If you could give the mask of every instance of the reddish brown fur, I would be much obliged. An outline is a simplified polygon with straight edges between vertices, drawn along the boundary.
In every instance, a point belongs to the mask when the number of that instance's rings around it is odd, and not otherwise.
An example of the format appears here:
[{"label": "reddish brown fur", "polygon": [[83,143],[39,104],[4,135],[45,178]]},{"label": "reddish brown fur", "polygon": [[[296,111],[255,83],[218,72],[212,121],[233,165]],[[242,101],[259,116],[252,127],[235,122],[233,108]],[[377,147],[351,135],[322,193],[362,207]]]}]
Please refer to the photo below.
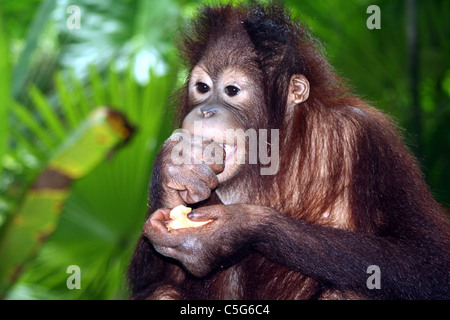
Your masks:
[{"label": "reddish brown fur", "polygon": [[[255,123],[262,128],[275,127],[281,129],[280,137],[284,138],[280,147],[283,153],[281,167],[290,170],[280,170],[274,182],[261,181],[258,171],[253,172],[259,176],[251,181],[258,183],[254,189],[261,191],[262,204],[276,208],[285,213],[314,222],[320,220],[320,214],[329,209],[342,194],[349,183],[353,186],[354,193],[366,186],[364,181],[385,181],[394,189],[377,193],[386,198],[394,197],[385,193],[402,186],[403,176],[408,176],[413,185],[410,192],[404,192],[396,198],[396,202],[411,194],[427,195],[428,203],[417,211],[422,212],[430,211],[439,212],[439,207],[431,197],[416,163],[404,145],[394,123],[383,114],[349,92],[348,86],[336,76],[331,67],[321,53],[319,43],[310,35],[306,26],[292,22],[289,17],[269,6],[266,11],[287,26],[292,33],[296,35],[295,43],[289,45],[285,51],[294,50],[293,55],[300,57],[296,64],[290,65],[284,70],[274,67],[292,58],[284,58],[282,54],[275,53],[263,63],[270,66],[266,72],[266,89],[270,115],[281,113],[280,119],[285,119],[285,102],[287,98],[287,84],[292,74],[303,74],[309,81],[311,88],[309,99],[297,107],[294,118],[277,123]],[[241,23],[252,8],[224,6],[217,8],[206,8],[202,15],[196,20],[191,30],[183,34],[180,50],[191,70],[214,46],[214,52],[220,52],[223,56],[212,55],[217,60],[208,60],[208,65],[226,60],[229,65],[247,65],[250,53],[243,53],[248,42],[248,36]],[[187,88],[183,88],[179,116],[181,121],[191,109],[187,96]],[[354,221],[349,228],[368,229],[364,222],[374,220],[364,216],[359,221]],[[402,171],[394,182],[391,167],[391,163],[400,163]],[[387,150],[372,149],[365,144],[372,139],[380,139],[374,145],[386,146]],[[317,177],[318,172],[325,164],[328,169],[326,176],[321,179]],[[363,187],[354,185],[359,174],[364,178]],[[275,187],[269,192],[277,197],[265,197],[268,185]],[[372,210],[381,205],[380,200],[367,206]],[[272,95],[275,87],[279,99],[274,103]],[[382,166],[375,172],[366,169],[374,165]],[[381,156],[385,160],[377,165],[373,162]],[[317,148],[323,148],[327,144],[331,150],[322,150],[318,152]],[[292,194],[299,194],[297,201],[292,201]],[[370,200],[364,200],[359,197],[359,202],[363,204]],[[276,83],[271,83],[267,78],[276,79]],[[224,43],[216,48],[218,40]],[[243,62],[237,61],[236,57],[241,57]],[[356,198],[352,207],[356,209]],[[361,209],[366,212],[364,204]],[[267,179],[275,178],[268,175]],[[230,43],[234,46],[231,50]]]},{"label": "reddish brown fur", "polygon": [[[370,235],[387,237],[411,242],[415,246],[429,248],[429,253],[436,249],[444,259],[443,265],[448,266],[449,229],[437,203],[433,200],[416,162],[405,146],[395,125],[389,118],[349,92],[348,88],[336,75],[320,51],[320,47],[305,26],[292,22],[282,9],[272,6],[252,11],[254,7],[234,7],[229,5],[216,8],[207,8],[194,20],[194,25],[183,35],[180,48],[187,66],[191,69],[213,49],[221,55],[207,61],[209,65],[218,64],[217,69],[229,64],[257,67],[262,71],[257,77],[265,89],[266,109],[260,111],[264,116],[251,125],[255,128],[280,128],[281,168],[276,176],[260,176],[258,166],[247,166],[246,172],[240,175],[242,183],[233,182],[239,192],[245,192],[252,201],[248,203],[270,207],[288,216],[318,224]],[[258,253],[251,253],[240,263],[202,280],[186,277],[180,267],[162,262],[159,258],[146,254],[144,249],[138,249],[130,272],[135,298],[143,298],[153,291],[151,283],[167,283],[182,287],[180,298],[209,298],[216,299],[239,298],[281,299],[330,298],[352,298],[365,296],[350,290],[335,290],[328,284],[269,260]],[[289,78],[295,74],[302,74],[309,80],[311,92],[307,101],[297,106],[293,114],[287,117],[286,103]],[[180,121],[192,110],[185,87],[181,89],[179,113]],[[268,18],[281,28],[278,34],[286,31],[287,39],[262,32]],[[213,198],[201,205],[218,202]],[[149,246],[143,239],[138,246]],[[164,293],[171,295],[171,286]],[[405,297],[414,297],[413,293],[407,293]],[[264,20],[257,16],[265,14]]]}]

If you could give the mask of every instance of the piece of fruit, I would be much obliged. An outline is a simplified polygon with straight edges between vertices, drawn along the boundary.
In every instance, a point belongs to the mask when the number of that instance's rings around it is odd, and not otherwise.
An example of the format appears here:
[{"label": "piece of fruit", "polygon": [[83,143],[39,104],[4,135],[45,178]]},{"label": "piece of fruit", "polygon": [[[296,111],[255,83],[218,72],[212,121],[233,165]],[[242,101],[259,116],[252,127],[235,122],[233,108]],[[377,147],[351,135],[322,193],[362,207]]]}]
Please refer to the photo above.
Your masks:
[{"label": "piece of fruit", "polygon": [[180,205],[171,210],[170,214],[170,218],[172,219],[167,225],[168,230],[170,231],[171,230],[185,228],[198,227],[206,224],[212,221],[213,220],[201,221],[194,221],[190,220],[187,216],[192,210],[191,208],[183,206],[184,205]]}]

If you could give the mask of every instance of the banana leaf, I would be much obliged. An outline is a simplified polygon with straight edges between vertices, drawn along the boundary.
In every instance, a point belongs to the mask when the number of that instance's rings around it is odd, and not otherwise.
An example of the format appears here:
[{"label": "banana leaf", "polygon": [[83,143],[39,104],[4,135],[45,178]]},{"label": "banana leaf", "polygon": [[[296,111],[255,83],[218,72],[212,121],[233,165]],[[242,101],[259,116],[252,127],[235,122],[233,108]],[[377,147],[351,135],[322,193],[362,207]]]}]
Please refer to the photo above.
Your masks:
[{"label": "banana leaf", "polygon": [[51,158],[47,167],[24,196],[16,211],[2,228],[0,236],[0,297],[5,295],[6,291],[15,281],[23,269],[25,263],[37,253],[45,240],[55,229],[58,223],[59,215],[71,190],[71,185],[74,180],[82,178],[95,168],[108,154],[112,149],[127,140],[132,133],[132,129],[123,116],[117,112],[107,108],[98,108],[85,120],[73,134],[69,136]]}]

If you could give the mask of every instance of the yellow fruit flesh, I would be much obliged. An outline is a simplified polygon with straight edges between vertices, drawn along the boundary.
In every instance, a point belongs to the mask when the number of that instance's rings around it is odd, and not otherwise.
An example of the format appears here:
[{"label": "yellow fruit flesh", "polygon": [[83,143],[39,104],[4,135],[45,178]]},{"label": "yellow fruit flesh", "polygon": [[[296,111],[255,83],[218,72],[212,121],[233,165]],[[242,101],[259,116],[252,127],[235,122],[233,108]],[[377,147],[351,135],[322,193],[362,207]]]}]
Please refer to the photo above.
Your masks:
[{"label": "yellow fruit flesh", "polygon": [[171,230],[184,228],[199,227],[208,223],[212,221],[213,220],[203,221],[194,221],[190,220],[187,216],[192,210],[191,208],[182,205],[175,207],[170,213],[170,218],[172,219],[167,225],[168,230],[170,231]]}]

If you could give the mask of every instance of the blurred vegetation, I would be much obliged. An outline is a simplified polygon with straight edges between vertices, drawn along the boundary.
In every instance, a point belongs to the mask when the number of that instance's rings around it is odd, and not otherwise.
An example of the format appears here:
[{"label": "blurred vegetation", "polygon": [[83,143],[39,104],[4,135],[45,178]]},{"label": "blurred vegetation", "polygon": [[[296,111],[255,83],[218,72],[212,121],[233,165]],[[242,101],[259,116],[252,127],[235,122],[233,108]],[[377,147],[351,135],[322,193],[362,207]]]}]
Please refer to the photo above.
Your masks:
[{"label": "blurred vegetation", "polygon": [[[0,245],[19,255],[22,244],[17,238],[5,237],[5,229],[23,199],[30,194],[30,185],[47,167],[50,161],[94,109],[100,106],[110,106],[121,112],[136,129],[134,136],[121,148],[109,154],[107,158],[83,177],[74,181],[54,231],[21,270],[16,282],[4,296],[9,299],[124,299],[128,294],[125,284],[125,271],[146,214],[147,190],[153,159],[160,145],[173,129],[169,94],[185,77],[186,73],[178,63],[173,38],[176,31],[203,1],[183,0],[123,0],[119,1],[61,0],[0,0],[0,213]],[[313,34],[321,40],[330,61],[337,71],[352,84],[356,92],[395,118],[403,129],[405,139],[418,157],[433,194],[446,207],[450,202],[450,172],[446,167],[450,158],[450,45],[450,1],[400,0],[310,1],[285,0],[293,14],[309,24]],[[377,4],[381,10],[381,30],[369,30],[366,26],[367,6]],[[69,290],[66,285],[69,265],[78,265],[81,270],[81,289]],[[80,8],[80,29],[68,28],[75,12],[67,9],[73,4]],[[0,257],[0,267],[10,263]]]}]

